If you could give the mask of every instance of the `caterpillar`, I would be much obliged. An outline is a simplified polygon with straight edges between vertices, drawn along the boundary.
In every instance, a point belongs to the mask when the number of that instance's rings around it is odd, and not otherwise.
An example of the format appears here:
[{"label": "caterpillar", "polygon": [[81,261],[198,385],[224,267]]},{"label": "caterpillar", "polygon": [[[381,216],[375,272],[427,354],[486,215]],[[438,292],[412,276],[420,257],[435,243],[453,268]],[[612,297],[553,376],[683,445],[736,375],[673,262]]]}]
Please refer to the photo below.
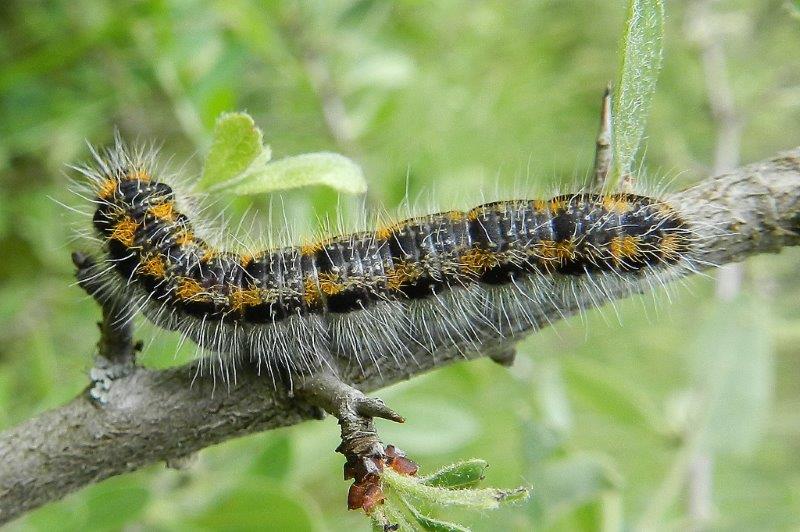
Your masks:
[{"label": "caterpillar", "polygon": [[504,339],[517,338],[543,325],[538,307],[570,297],[601,298],[611,286],[629,285],[631,290],[678,276],[692,268],[693,225],[668,202],[638,194],[578,192],[544,199],[516,199],[486,203],[465,211],[453,210],[408,218],[364,232],[333,234],[306,244],[239,252],[213,246],[191,215],[193,205],[158,174],[155,150],[129,149],[120,141],[104,151],[93,150],[94,162],[76,168],[86,177],[93,207],[92,224],[103,255],[97,272],[112,294],[129,302],[132,314],[140,312],[160,328],[175,330],[224,361],[250,360],[273,375],[300,374],[338,363],[379,365],[389,357],[400,361],[450,348],[476,352]]}]

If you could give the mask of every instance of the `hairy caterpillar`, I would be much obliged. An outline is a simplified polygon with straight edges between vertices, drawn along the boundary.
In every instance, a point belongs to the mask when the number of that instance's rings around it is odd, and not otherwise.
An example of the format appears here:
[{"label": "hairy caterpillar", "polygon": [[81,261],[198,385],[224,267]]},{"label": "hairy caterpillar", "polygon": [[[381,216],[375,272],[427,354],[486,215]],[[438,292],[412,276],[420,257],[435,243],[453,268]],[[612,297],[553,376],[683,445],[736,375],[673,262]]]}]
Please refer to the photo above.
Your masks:
[{"label": "hairy caterpillar", "polygon": [[251,360],[274,374],[310,372],[339,358],[339,363],[377,364],[389,356],[401,361],[423,351],[433,356],[441,349],[481,350],[493,342],[515,337],[541,326],[537,307],[587,292],[589,298],[602,297],[609,288],[624,283],[632,290],[679,275],[692,268],[691,253],[694,235],[692,224],[670,205],[655,198],[627,193],[610,194],[578,193],[534,200],[519,199],[482,204],[468,211],[449,211],[406,219],[369,232],[335,235],[308,244],[243,253],[222,250],[208,243],[186,212],[191,205],[157,175],[154,151],[130,150],[119,141],[113,148],[95,153],[94,163],[78,168],[89,180],[94,229],[102,244],[103,263],[97,270],[111,292],[129,302],[132,314],[140,311],[159,327],[176,331],[225,360]]}]

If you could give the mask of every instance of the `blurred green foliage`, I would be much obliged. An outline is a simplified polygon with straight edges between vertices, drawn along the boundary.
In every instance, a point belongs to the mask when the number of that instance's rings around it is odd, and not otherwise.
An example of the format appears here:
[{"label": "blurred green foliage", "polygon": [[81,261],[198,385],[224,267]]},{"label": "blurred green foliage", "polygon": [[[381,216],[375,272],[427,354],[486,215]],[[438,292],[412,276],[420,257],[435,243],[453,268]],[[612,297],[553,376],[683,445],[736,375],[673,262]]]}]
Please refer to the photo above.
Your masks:
[{"label": "blurred green foliage", "polygon": [[[396,206],[407,192],[423,204],[431,189],[442,206],[464,203],[453,191],[509,189],[531,196],[556,184],[583,181],[590,172],[601,92],[617,69],[616,48],[625,15],[624,1],[393,2],[373,0],[302,2],[168,0],[155,1],[4,1],[0,9],[0,423],[5,428],[67,400],[86,387],[99,311],[72,283],[70,213],[52,199],[86,210],[89,206],[67,192],[66,164],[88,159],[85,143],[108,144],[116,126],[125,138],[163,142],[165,159],[196,175],[219,113],[246,109],[263,130],[277,157],[326,150],[347,154],[365,167],[371,205]],[[525,341],[511,371],[484,361],[453,366],[384,390],[381,395],[409,420],[404,426],[379,425],[385,441],[399,445],[427,471],[473,455],[488,460],[487,483],[494,486],[533,485],[531,501],[477,517],[453,511],[444,515],[479,529],[617,530],[638,525],[680,529],[691,524],[690,462],[698,453],[711,459],[714,529],[784,529],[800,527],[800,254],[793,250],[747,261],[742,295],[724,306],[715,298],[713,278],[696,277],[675,290],[619,303],[560,324]],[[336,425],[331,419],[235,440],[202,452],[196,464],[181,472],[158,466],[103,482],[32,513],[13,524],[11,530],[245,530],[250,529],[367,530],[368,520],[346,509]],[[800,143],[800,26],[796,5],[779,0],[715,2],[713,39],[722,39],[742,129],[741,159],[748,162]],[[682,187],[705,175],[712,164],[716,132],[687,0],[674,0],[667,5],[664,64],[646,133],[646,182]],[[322,187],[283,193],[283,204],[300,231],[309,231],[340,202],[346,218],[359,208]],[[192,350],[175,354],[175,338],[144,325],[137,334],[149,341],[141,363],[160,368],[189,359]],[[269,198],[236,199],[233,210],[252,206],[266,214]]]}]

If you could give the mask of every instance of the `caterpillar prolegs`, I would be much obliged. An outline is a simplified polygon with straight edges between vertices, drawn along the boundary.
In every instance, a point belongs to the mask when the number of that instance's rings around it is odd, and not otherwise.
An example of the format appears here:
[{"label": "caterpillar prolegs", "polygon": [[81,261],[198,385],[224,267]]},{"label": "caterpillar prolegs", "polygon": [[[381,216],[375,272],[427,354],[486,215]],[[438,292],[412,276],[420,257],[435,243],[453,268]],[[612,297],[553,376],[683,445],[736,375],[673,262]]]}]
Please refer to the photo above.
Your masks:
[{"label": "caterpillar prolegs", "polygon": [[78,168],[89,180],[94,209],[93,227],[102,244],[104,266],[97,271],[109,288],[160,327],[177,331],[225,360],[249,359],[272,373],[312,371],[331,362],[379,365],[389,357],[401,361],[424,352],[434,356],[441,349],[479,350],[543,326],[540,307],[572,297],[603,298],[608,289],[623,283],[635,288],[677,275],[691,267],[692,227],[676,208],[661,200],[630,193],[576,193],[544,199],[517,199],[487,203],[465,211],[454,210],[410,218],[366,232],[334,235],[306,244],[239,253],[213,247],[186,211],[187,201],[158,175],[154,153],[129,149],[118,141],[116,146],[95,154],[94,163]]}]

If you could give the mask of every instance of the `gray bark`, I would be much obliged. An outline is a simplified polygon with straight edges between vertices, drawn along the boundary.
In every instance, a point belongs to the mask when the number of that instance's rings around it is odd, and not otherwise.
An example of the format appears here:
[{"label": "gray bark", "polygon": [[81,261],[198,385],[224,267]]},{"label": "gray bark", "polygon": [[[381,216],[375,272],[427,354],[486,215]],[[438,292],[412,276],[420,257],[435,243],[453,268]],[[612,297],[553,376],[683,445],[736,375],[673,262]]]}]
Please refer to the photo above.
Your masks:
[{"label": "gray bark", "polygon": [[[104,405],[91,398],[88,389],[66,405],[46,412],[0,434],[0,522],[6,522],[28,511],[92,483],[160,461],[173,461],[211,445],[246,434],[294,424],[319,416],[319,409],[291,396],[285,389],[274,389],[271,379],[243,370],[238,372],[236,383],[217,385],[209,378],[195,378],[195,366],[190,365],[157,371],[136,367],[109,388]],[[697,222],[701,238],[695,257],[708,263],[720,265],[800,243],[800,147],[772,158],[705,181],[687,190],[670,195],[667,200]],[[366,393],[464,358],[456,351],[417,357],[418,364],[404,365],[387,356],[379,371],[371,366],[337,368],[343,380]],[[565,300],[541,311],[541,323],[554,322],[581,309],[577,302]],[[509,345],[486,345],[483,353],[472,353],[468,358],[486,355],[502,358]],[[629,295],[622,288],[615,297]],[[592,304],[583,302],[582,309]]]}]

